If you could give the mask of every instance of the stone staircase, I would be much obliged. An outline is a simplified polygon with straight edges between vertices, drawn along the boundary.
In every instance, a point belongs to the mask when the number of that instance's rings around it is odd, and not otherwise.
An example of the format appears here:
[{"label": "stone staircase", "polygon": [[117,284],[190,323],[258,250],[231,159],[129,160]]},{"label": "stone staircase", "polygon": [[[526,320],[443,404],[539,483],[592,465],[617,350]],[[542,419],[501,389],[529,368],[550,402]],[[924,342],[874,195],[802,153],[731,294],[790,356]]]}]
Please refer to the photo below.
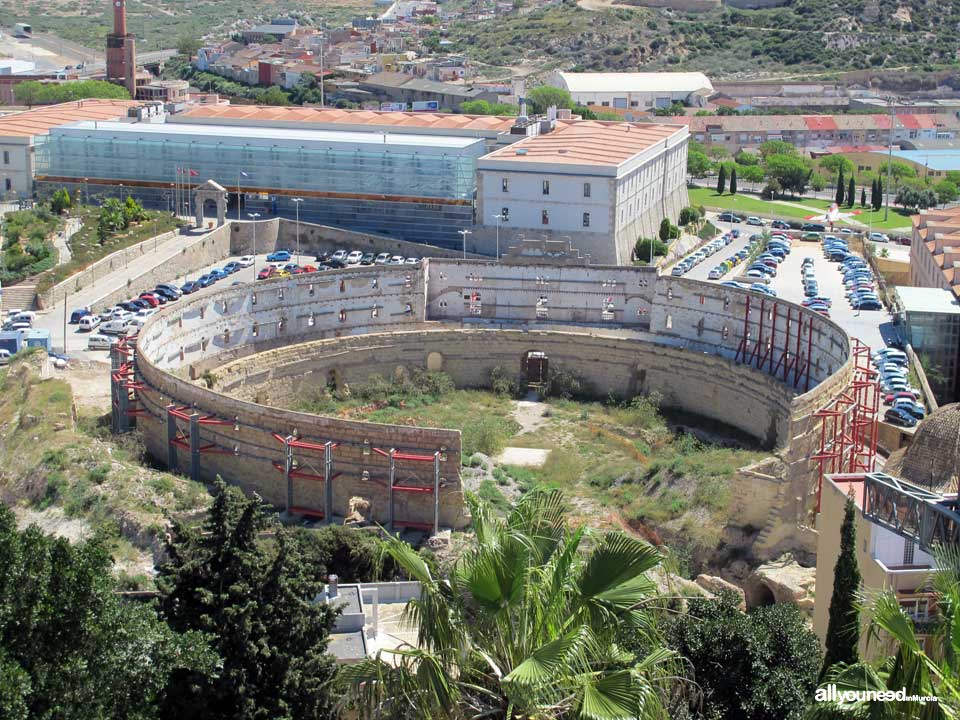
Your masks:
[{"label": "stone staircase", "polygon": [[2,290],[2,300],[0,300],[0,310],[6,315],[7,310],[15,308],[23,310],[29,310],[35,308],[36,285],[28,281],[19,283],[15,285],[4,287]]},{"label": "stone staircase", "polygon": [[755,544],[755,548],[760,549],[767,547],[775,530],[782,524],[781,515],[784,499],[784,484],[780,484],[777,490],[776,500],[770,504],[767,514],[765,524],[758,535]]}]

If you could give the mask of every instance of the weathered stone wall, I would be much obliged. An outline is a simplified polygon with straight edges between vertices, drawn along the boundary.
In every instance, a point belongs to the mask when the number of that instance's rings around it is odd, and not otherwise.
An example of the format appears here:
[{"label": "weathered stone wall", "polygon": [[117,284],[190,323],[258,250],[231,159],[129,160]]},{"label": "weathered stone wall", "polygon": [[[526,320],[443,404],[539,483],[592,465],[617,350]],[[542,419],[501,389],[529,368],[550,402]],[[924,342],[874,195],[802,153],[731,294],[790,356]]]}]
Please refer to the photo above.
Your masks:
[{"label": "weathered stone wall", "polygon": [[[580,373],[596,392],[624,397],[657,390],[670,405],[740,428],[776,450],[784,465],[775,497],[767,498],[768,544],[786,543],[802,523],[816,467],[809,459],[819,439],[814,413],[845,388],[852,371],[848,337],[836,324],[796,305],[713,284],[654,275],[650,269],[596,266],[512,265],[460,260],[429,260],[415,266],[370,267],[259,282],[184,300],[150,319],[140,334],[138,367],[150,416],[139,420],[153,455],[166,458],[165,405],[172,402],[228,422],[203,427],[204,440],[225,451],[202,456],[203,475],[218,474],[279,504],[286,498],[282,475],[272,463],[282,461],[282,444],[274,437],[294,434],[312,443],[337,442],[336,469],[344,473],[334,484],[336,513],[343,514],[350,496],[358,494],[373,500],[375,519],[384,520],[383,457],[363,453],[364,445],[430,455],[444,447],[442,522],[449,526],[463,523],[459,432],[345,421],[266,406],[270,404],[293,405],[316,387],[365,382],[373,373],[390,376],[400,367],[425,367],[446,371],[461,386],[484,386],[494,366],[519,369],[526,352],[544,351],[552,364]],[[432,516],[432,501],[399,496],[397,517],[427,523]],[[322,481],[297,480],[295,504],[322,508]],[[432,482],[432,467],[414,466],[402,470],[413,482]],[[805,371],[785,377],[781,365],[800,353]],[[240,243],[246,226],[228,233]],[[753,508],[748,514],[756,521],[761,510]],[[303,462],[319,463],[316,453]]]}]

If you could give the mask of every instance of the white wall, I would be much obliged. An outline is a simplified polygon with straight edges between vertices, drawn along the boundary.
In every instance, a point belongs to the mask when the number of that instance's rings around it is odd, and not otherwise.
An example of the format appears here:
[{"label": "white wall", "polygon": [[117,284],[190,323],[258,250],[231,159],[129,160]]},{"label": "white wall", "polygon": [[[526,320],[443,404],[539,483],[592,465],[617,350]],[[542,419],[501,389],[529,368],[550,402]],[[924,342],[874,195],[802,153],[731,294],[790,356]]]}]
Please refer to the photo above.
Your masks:
[{"label": "white wall", "polygon": [[[610,233],[612,229],[613,178],[587,175],[566,175],[554,173],[491,171],[479,172],[478,191],[483,217],[478,219],[482,225],[497,225],[493,217],[501,213],[503,208],[509,209],[509,220],[501,222],[501,229],[528,229],[546,232],[577,232],[585,230],[598,233]],[[590,213],[590,228],[583,228],[583,212]],[[543,195],[543,181],[550,181],[550,195]],[[542,210],[548,211],[549,225],[542,224]],[[584,197],[584,183],[590,184],[590,197]],[[508,191],[504,193],[502,182],[505,178],[508,182]]]},{"label": "white wall", "polygon": [[[870,552],[872,557],[882,563],[888,568],[903,565],[905,539],[889,530],[878,525],[871,524]],[[936,567],[935,558],[915,546],[913,565]]]},{"label": "white wall", "polygon": [[[0,197],[9,197],[15,194],[22,195],[29,195],[32,190],[33,167],[32,144],[28,138],[6,138],[0,137]],[[10,190],[7,190],[6,179],[10,180]]]}]

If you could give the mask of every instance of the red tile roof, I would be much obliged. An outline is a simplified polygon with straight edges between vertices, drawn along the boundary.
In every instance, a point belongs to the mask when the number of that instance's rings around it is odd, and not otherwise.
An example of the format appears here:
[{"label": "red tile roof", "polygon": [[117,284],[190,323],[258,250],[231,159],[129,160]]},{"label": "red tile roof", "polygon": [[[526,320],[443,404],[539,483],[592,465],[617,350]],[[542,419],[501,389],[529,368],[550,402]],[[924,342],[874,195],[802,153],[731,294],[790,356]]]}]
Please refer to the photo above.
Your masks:
[{"label": "red tile roof", "polygon": [[803,119],[809,130],[814,131],[833,131],[837,130],[837,124],[831,116],[803,116]]},{"label": "red tile roof", "polygon": [[129,100],[86,99],[81,101],[36,107],[32,109],[0,117],[0,136],[9,136],[27,137],[47,134],[51,128],[86,120],[112,120],[126,116],[128,108],[137,106],[139,103]]}]

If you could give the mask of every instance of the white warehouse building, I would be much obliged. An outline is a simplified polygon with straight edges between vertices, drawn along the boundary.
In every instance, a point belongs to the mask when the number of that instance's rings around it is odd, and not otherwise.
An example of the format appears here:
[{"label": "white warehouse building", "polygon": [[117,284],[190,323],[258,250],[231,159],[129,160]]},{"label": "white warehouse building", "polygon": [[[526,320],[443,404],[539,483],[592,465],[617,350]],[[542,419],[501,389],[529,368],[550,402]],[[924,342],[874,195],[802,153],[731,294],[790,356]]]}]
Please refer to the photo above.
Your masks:
[{"label": "white warehouse building", "polygon": [[579,105],[608,107],[620,109],[649,110],[668,107],[674,102],[680,102],[692,107],[703,107],[714,91],[712,84],[705,74],[698,72],[635,73],[585,73],[555,72],[548,81],[549,85],[569,91],[574,101]]},{"label": "white warehouse building", "polygon": [[477,160],[477,218],[479,226],[471,245],[482,252],[493,254],[499,236],[501,254],[520,237],[568,240],[595,263],[630,264],[633,247],[640,237],[654,237],[664,217],[676,221],[680,209],[687,204],[686,175],[688,130],[685,126],[645,123],[596,122],[571,123],[495,151]]}]

